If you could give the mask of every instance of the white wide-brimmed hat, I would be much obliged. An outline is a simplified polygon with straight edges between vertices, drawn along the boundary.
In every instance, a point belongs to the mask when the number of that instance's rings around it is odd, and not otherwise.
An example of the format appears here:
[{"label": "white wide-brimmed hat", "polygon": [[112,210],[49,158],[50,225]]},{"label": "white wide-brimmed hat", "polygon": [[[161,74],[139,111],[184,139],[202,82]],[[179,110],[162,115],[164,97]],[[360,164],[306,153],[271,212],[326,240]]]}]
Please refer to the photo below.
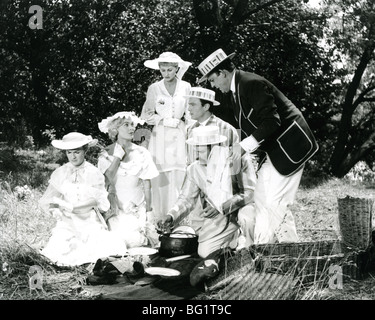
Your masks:
[{"label": "white wide-brimmed hat", "polygon": [[215,91],[200,87],[192,87],[190,90],[189,94],[184,96],[184,97],[189,98],[196,98],[206,100],[212,102],[214,106],[220,105],[220,102],[216,101],[215,98]]},{"label": "white wide-brimmed hat", "polygon": [[208,74],[215,68],[220,64],[228,59],[231,59],[235,54],[236,53],[232,53],[228,55],[221,49],[218,49],[211,54],[198,65],[198,68],[200,72],[201,72],[203,76],[199,79],[198,83],[200,83],[206,80]]},{"label": "white wide-brimmed hat", "polygon": [[114,115],[102,120],[98,125],[100,131],[104,133],[108,133],[108,129],[109,129],[112,122],[113,121],[119,118],[127,118],[131,119],[134,123],[135,126],[139,124],[143,125],[145,121],[140,119],[132,110],[132,112],[126,111],[121,111],[123,112],[119,112]]},{"label": "white wide-brimmed hat", "polygon": [[152,69],[159,70],[159,63],[177,63],[180,69],[179,70],[177,74],[177,77],[182,78],[182,77],[187,70],[192,64],[191,62],[184,61],[181,57],[176,54],[172,52],[165,52],[161,54],[160,54],[158,58],[150,60],[146,60],[144,63],[145,66]]},{"label": "white wide-brimmed hat", "polygon": [[226,141],[227,137],[223,135],[220,135],[219,128],[218,126],[199,126],[201,127],[194,128],[192,131],[192,137],[186,140],[186,143],[190,145],[204,145],[219,144]]},{"label": "white wide-brimmed hat", "polygon": [[90,135],[85,135],[81,133],[77,132],[72,132],[65,135],[63,136],[62,140],[54,140],[51,142],[54,147],[58,149],[65,150],[71,150],[79,148],[85,145],[87,145],[90,147],[95,145],[98,141],[97,139],[93,139]]}]

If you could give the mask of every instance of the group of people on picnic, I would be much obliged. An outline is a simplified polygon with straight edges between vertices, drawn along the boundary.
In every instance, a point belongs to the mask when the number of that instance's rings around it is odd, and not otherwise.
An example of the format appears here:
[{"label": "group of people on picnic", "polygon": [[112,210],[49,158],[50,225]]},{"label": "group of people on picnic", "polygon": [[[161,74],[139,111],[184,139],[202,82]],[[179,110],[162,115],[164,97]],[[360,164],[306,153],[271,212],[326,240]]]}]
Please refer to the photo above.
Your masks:
[{"label": "group of people on picnic", "polygon": [[[254,244],[298,241],[294,218],[288,207],[294,200],[305,164],[318,150],[318,145],[300,110],[268,80],[256,74],[238,70],[233,63],[234,53],[228,55],[221,49],[217,49],[197,66],[202,76],[197,83],[208,82],[212,87],[221,91],[228,102],[238,126],[234,126],[214,115],[214,110],[224,103],[215,99],[215,91],[201,86],[193,87],[181,78],[192,64],[171,52],[164,52],[157,58],[145,61],[144,66],[160,71],[163,79],[150,85],[139,117],[132,111],[121,111],[102,120],[98,125],[100,131],[107,134],[113,142],[99,154],[97,167],[85,160],[86,151],[98,141],[90,136],[73,131],[61,139],[52,141],[53,146],[66,152],[68,162],[55,170],[52,174],[46,191],[40,200],[41,207],[55,216],[57,220],[51,236],[42,253],[56,263],[67,265],[80,265],[106,256],[122,254],[132,247],[159,247],[159,232],[170,230],[182,223],[192,227],[198,236],[198,253],[203,259],[220,248],[240,249]],[[151,137],[144,146],[134,143],[137,125],[146,124],[153,126]]]}]

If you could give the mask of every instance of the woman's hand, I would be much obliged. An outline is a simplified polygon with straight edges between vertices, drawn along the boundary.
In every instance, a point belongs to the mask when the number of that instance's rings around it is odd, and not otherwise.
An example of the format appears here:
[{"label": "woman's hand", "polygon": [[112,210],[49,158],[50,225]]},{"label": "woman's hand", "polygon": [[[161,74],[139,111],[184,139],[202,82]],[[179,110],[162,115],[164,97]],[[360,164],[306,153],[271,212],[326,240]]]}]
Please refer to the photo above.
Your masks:
[{"label": "woman's hand", "polygon": [[67,212],[72,212],[74,207],[73,206],[72,204],[62,199],[55,197],[53,197],[52,201],[50,206],[51,206],[55,208],[60,208],[58,209],[69,211]]},{"label": "woman's hand", "polygon": [[61,220],[63,215],[61,211],[62,210],[57,209],[59,208],[54,208],[52,206],[49,210],[49,211],[56,220]]},{"label": "woman's hand", "polygon": [[146,110],[144,114],[144,117],[146,121],[150,119],[155,113],[154,111],[149,109],[150,110]]},{"label": "woman's hand", "polygon": [[145,120],[148,125],[155,125],[157,120],[157,117],[155,116],[155,112],[151,110],[145,113]]},{"label": "woman's hand", "polygon": [[113,151],[113,156],[119,158],[121,160],[122,160],[126,153],[125,152],[125,151],[120,144],[116,143],[115,142],[114,153]]}]

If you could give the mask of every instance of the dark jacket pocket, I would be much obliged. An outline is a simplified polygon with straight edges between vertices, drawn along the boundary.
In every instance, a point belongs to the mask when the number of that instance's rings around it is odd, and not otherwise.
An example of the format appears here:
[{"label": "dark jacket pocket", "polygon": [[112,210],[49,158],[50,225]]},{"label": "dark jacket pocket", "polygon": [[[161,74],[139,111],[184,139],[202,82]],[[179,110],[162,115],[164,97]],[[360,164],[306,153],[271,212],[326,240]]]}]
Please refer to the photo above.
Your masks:
[{"label": "dark jacket pocket", "polygon": [[295,121],[276,139],[281,149],[287,157],[292,163],[297,164],[304,160],[309,153],[310,153],[314,146],[313,142],[298,123]]}]

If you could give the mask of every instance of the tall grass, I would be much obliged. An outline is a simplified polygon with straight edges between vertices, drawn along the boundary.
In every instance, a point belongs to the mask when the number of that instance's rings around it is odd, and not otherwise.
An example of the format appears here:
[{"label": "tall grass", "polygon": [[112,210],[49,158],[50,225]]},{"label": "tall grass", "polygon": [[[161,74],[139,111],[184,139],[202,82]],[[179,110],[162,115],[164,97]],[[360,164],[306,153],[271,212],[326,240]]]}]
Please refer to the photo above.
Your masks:
[{"label": "tall grass", "polygon": [[[47,214],[40,209],[38,205],[38,201],[41,195],[40,191],[33,189],[31,195],[23,199],[13,192],[9,192],[8,188],[1,188],[0,193],[1,205],[0,216],[0,299],[24,300],[37,299],[49,300],[62,299],[83,299],[78,294],[79,284],[84,284],[86,275],[86,270],[82,268],[62,268],[51,264],[49,260],[40,254],[40,250],[46,243],[50,236],[50,232],[57,221],[51,215]],[[43,273],[42,278],[43,284],[41,289],[32,290],[29,282],[31,278],[36,275],[30,267],[38,266]]]},{"label": "tall grass", "polygon": [[[55,219],[40,208],[38,202],[47,185],[51,172],[62,163],[66,162],[64,154],[52,148],[48,148],[42,152],[30,150],[5,150],[1,158],[2,170],[0,174],[0,299],[66,299],[78,299],[77,292],[70,292],[69,283],[82,282],[81,276],[84,271],[79,268],[65,268],[65,281],[61,281],[62,269],[53,265],[45,257],[40,254],[40,250],[47,242],[51,234],[51,230],[56,223]],[[44,290],[30,290],[29,280],[34,274],[30,272],[32,266],[39,266],[44,274]]]}]

